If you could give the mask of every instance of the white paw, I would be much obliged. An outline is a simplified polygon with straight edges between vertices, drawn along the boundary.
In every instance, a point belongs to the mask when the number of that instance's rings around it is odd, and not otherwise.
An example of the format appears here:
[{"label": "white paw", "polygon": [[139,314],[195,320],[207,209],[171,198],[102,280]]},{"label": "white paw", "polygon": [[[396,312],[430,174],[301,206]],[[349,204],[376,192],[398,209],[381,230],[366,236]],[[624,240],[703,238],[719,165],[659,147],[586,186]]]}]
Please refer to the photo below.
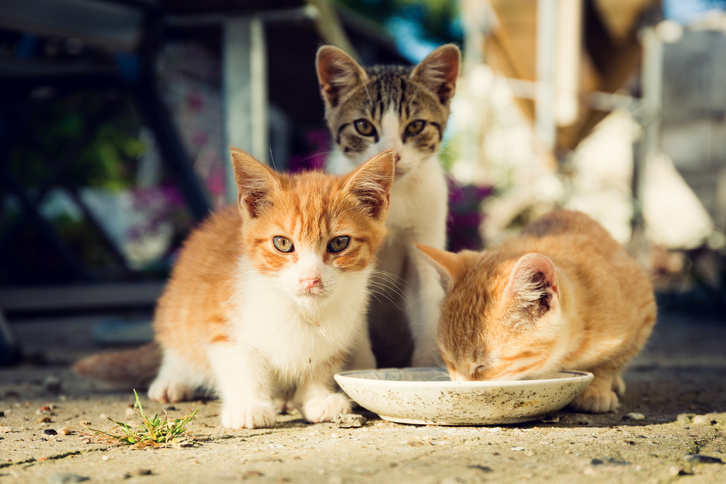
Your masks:
[{"label": "white paw", "polygon": [[154,401],[164,403],[173,403],[187,400],[191,400],[194,394],[194,388],[185,383],[167,380],[163,380],[158,377],[151,385],[148,392],[149,398]]},{"label": "white paw", "polygon": [[596,388],[588,387],[569,405],[579,411],[593,413],[607,413],[615,411],[618,406],[618,396],[610,389],[601,390]]},{"label": "white paw", "polygon": [[315,423],[328,421],[332,421],[337,414],[348,414],[351,410],[351,403],[349,399],[340,393],[330,393],[330,394],[314,397],[304,402],[300,410],[306,420]]},{"label": "white paw", "polygon": [[249,403],[245,405],[239,405],[223,404],[221,415],[221,422],[223,427],[233,429],[246,428],[250,429],[264,427],[269,427],[274,425],[276,420],[276,410],[270,402],[258,401],[253,403]]}]

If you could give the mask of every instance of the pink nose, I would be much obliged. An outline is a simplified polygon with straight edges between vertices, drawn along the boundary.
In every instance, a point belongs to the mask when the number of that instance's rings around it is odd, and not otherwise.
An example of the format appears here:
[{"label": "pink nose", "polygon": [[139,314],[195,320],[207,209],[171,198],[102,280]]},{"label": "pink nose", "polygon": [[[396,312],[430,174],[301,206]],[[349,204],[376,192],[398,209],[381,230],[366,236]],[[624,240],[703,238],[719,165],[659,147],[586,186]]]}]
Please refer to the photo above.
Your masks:
[{"label": "pink nose", "polygon": [[321,284],[321,279],[319,278],[306,278],[300,280],[300,283],[303,287],[307,289],[311,289]]},{"label": "pink nose", "polygon": [[401,157],[402,156],[398,153],[395,153],[395,155],[394,160],[396,164],[400,161]]}]

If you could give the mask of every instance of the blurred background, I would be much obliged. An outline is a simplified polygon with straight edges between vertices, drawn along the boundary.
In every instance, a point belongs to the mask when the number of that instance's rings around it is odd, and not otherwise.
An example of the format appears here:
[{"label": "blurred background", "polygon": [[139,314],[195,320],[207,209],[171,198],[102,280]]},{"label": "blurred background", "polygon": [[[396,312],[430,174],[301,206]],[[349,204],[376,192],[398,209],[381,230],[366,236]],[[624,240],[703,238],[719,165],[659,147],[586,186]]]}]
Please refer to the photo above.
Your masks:
[{"label": "blurred background", "polygon": [[596,218],[653,273],[661,311],[679,311],[726,320],[726,62],[726,0],[48,0],[2,0],[0,14],[0,365],[25,359],[72,361],[74,348],[145,341],[151,337],[149,320],[183,238],[210,211],[237,199],[226,147],[234,144],[282,171],[320,168],[331,149],[313,63],[320,44],[338,45],[364,64],[415,64],[441,43],[454,42],[463,49],[463,65],[440,158],[451,178],[449,249],[481,249],[517,232],[528,222],[558,205],[584,211]]}]

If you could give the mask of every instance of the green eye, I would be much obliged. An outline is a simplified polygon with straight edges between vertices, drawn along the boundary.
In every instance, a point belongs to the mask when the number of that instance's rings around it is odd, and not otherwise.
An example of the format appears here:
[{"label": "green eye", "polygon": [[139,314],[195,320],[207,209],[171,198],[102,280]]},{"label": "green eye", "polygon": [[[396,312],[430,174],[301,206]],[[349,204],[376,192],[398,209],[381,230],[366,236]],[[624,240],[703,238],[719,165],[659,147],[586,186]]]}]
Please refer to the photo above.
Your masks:
[{"label": "green eye", "polygon": [[377,133],[372,123],[367,120],[363,119],[358,120],[354,121],[354,126],[356,130],[360,135],[365,136],[373,136]]},{"label": "green eye", "polygon": [[332,253],[337,253],[342,251],[348,247],[350,240],[349,236],[338,236],[330,241],[327,247],[328,251]]},{"label": "green eye", "polygon": [[283,253],[290,253],[294,251],[294,246],[290,240],[284,237],[280,236],[276,236],[272,238],[273,244],[275,248],[279,251]]},{"label": "green eye", "polygon": [[405,134],[409,136],[413,136],[418,134],[422,131],[425,126],[426,122],[422,120],[418,120],[410,123],[406,126],[405,130]]}]

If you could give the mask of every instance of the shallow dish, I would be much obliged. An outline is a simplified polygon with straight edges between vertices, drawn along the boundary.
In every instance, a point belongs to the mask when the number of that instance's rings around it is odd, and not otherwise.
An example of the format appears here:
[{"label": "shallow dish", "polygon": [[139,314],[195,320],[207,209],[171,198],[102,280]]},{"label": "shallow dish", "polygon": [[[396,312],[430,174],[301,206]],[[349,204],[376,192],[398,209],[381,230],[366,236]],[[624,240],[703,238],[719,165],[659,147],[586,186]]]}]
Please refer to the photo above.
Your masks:
[{"label": "shallow dish", "polygon": [[485,425],[519,423],[537,419],[563,408],[582,392],[593,379],[591,372],[561,371],[554,379],[513,381],[477,381],[469,382],[451,381],[446,370],[439,368],[409,368],[349,371],[335,375],[335,379],[343,390],[358,404],[387,420],[411,424],[462,425]]}]

